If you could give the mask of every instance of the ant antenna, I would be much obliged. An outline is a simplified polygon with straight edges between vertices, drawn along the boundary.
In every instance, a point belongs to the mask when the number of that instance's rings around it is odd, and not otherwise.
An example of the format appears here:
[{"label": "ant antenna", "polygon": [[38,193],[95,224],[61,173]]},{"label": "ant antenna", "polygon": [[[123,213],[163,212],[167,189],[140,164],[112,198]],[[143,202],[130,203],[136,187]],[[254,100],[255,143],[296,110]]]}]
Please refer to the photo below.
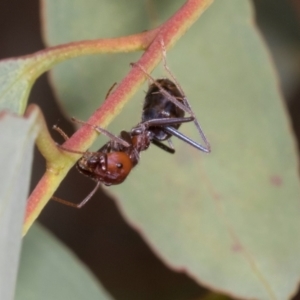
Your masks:
[{"label": "ant antenna", "polygon": [[81,208],[89,201],[96,192],[98,189],[101,183],[102,182],[98,181],[94,189],[85,197],[83,201],[82,201],[78,204],[73,203],[69,201],[53,196],[52,196],[51,200],[52,199],[57,202],[61,203],[65,205],[80,209]]},{"label": "ant antenna", "polygon": [[65,140],[66,141],[69,139],[68,135],[59,127],[57,125],[53,125],[52,129],[58,132]]}]

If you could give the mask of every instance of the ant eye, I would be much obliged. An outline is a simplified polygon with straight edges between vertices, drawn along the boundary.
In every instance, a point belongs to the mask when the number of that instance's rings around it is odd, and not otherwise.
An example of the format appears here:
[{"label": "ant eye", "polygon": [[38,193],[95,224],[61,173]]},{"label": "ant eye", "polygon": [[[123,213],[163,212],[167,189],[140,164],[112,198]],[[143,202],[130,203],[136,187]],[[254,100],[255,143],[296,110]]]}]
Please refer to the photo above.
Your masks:
[{"label": "ant eye", "polygon": [[118,163],[117,162],[116,167],[120,169],[123,168],[123,164],[122,163]]}]

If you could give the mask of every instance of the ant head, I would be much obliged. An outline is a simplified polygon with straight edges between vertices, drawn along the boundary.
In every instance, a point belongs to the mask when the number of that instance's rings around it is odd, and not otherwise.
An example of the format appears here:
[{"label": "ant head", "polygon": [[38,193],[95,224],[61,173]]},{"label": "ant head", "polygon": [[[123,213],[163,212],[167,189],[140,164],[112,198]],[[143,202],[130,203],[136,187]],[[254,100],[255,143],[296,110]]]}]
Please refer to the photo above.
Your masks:
[{"label": "ant head", "polygon": [[132,162],[128,154],[121,152],[112,152],[107,154],[101,153],[94,153],[89,156],[85,155],[77,162],[77,167],[80,172],[89,177],[106,185],[114,185],[122,183],[126,178],[130,172],[133,167]]}]

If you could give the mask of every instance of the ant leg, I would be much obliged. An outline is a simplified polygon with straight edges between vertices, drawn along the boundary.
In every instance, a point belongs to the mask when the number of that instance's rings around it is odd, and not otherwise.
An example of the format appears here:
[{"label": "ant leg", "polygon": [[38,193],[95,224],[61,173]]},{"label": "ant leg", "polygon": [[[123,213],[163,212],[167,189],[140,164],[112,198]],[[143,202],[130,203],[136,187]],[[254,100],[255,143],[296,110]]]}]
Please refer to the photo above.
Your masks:
[{"label": "ant leg", "polygon": [[[207,152],[206,150],[205,152],[210,153],[211,151],[211,147],[209,142],[206,137],[206,136],[199,123],[197,119],[193,113],[192,116],[194,116],[194,123],[196,127],[198,132],[202,139],[206,147]],[[185,96],[183,100],[187,107],[192,111],[192,109],[186,97]]]},{"label": "ant leg", "polygon": [[[174,125],[179,124],[190,122],[194,120],[195,119],[191,116],[192,117],[180,118],[162,118],[149,120],[138,124],[137,126],[131,129],[131,133],[135,135],[138,135],[140,132],[144,132],[147,128],[151,127],[160,126]],[[122,136],[122,133],[121,136],[125,141],[125,137]],[[125,133],[129,134],[126,132],[125,132]]]},{"label": "ant leg", "polygon": [[178,107],[184,111],[192,115],[193,115],[192,111],[185,105],[180,102],[177,98],[173,96],[164,89],[163,88],[151,75],[147,73],[147,72],[140,64],[136,63],[131,63],[132,66],[136,66],[140,68],[143,73],[144,73],[151,83],[157,86],[161,94],[162,94]]},{"label": "ant leg", "polygon": [[79,151],[66,148],[64,146],[57,144],[57,147],[63,150],[64,151],[76,154],[84,155],[89,153],[93,153],[95,152],[83,151]]},{"label": "ant leg", "polygon": [[[63,146],[56,143],[56,146],[64,151],[70,152],[72,153],[84,155],[85,154],[89,152],[78,151],[66,148]],[[66,142],[69,138],[65,132],[59,127],[57,125],[53,125],[53,127],[52,128],[60,134],[65,140]]]},{"label": "ant leg", "polygon": [[162,53],[163,65],[165,69],[169,75],[175,83],[175,84],[178,88],[182,95],[185,97],[185,94],[179,83],[167,65],[166,54],[166,50],[165,45],[162,37],[160,40],[161,47],[162,49]]},{"label": "ant leg", "polygon": [[[123,146],[128,147],[130,146],[130,144],[124,140],[112,134],[108,131],[98,126],[94,125],[78,120],[74,118],[71,118],[72,121],[82,124],[86,124],[94,128],[97,132],[102,133],[110,138],[116,142],[123,145]],[[66,148],[64,146],[57,144],[57,147],[63,150],[71,153],[83,155],[91,153],[97,153],[95,152],[83,151],[79,151]],[[56,125],[55,126],[54,124],[53,129],[60,133],[65,140],[68,140],[69,138],[64,132],[63,130]],[[101,147],[100,151],[102,149]]]},{"label": "ant leg", "polygon": [[172,141],[170,137],[167,141],[169,146],[171,149],[175,149]]},{"label": "ant leg", "polygon": [[163,143],[158,140],[154,139],[151,142],[155,145],[159,147],[161,149],[171,154],[174,154],[175,153],[175,149],[170,147],[169,147]]},{"label": "ant leg", "polygon": [[203,146],[194,141],[183,134],[179,132],[179,131],[172,127],[168,126],[167,126],[163,128],[164,131],[174,136],[175,136],[180,139],[189,144],[197,149],[206,153],[210,153],[211,151],[210,147],[207,147],[207,145]]},{"label": "ant leg", "polygon": [[109,89],[105,97],[106,100],[114,88],[117,84],[116,81]]},{"label": "ant leg", "polygon": [[69,139],[68,135],[59,127],[57,125],[53,125],[52,129],[58,132],[65,140],[66,141]]},{"label": "ant leg", "polygon": [[76,208],[80,209],[81,208],[88,202],[98,189],[100,185],[100,181],[98,181],[94,189],[85,197],[83,201],[78,204],[73,203],[69,201],[64,200],[60,198],[53,196],[51,199],[62,204]]},{"label": "ant leg", "polygon": [[[205,136],[203,136],[203,141],[205,142],[205,146],[203,146],[196,142],[192,140],[183,134],[181,133],[173,127],[172,127],[168,125],[178,124],[182,124],[180,123],[195,121],[194,117],[192,115],[191,117],[183,118],[174,118],[154,119],[143,123],[141,124],[147,127],[154,126],[162,126],[162,130],[172,135],[173,135],[189,144],[194,147],[204,152],[209,153],[211,152],[210,145],[207,140]],[[156,144],[158,143],[154,143],[155,139],[153,139],[153,143],[160,147],[161,146]],[[163,144],[166,148],[167,146]],[[168,150],[165,151],[169,152]]]},{"label": "ant leg", "polygon": [[210,144],[207,139],[193,111],[181,86],[175,77],[172,73],[167,65],[166,54],[166,49],[162,37],[160,41],[162,50],[163,64],[165,69],[169,75],[175,83],[181,93],[184,97],[183,100],[184,104],[188,107],[191,112],[191,114],[194,118],[194,123],[201,137],[205,144],[206,148],[204,149],[208,150],[204,152],[211,152],[211,149]]},{"label": "ant leg", "polygon": [[72,117],[71,120],[76,123],[82,124],[83,125],[87,125],[91,127],[97,132],[103,134],[112,140],[122,145],[127,148],[130,147],[130,144],[125,141],[121,138],[116,136],[108,131],[96,125],[76,119],[77,118]]},{"label": "ant leg", "polygon": [[[204,139],[203,139],[205,143],[205,146],[203,146],[189,138],[183,134],[181,133],[173,127],[169,126],[170,125],[177,124],[181,124],[181,123],[194,121],[194,119],[191,115],[191,117],[185,118],[175,118],[167,119],[169,118],[162,119],[158,119],[150,120],[141,124],[147,126],[145,127],[156,126],[162,126],[162,130],[184,141],[194,147],[204,152],[209,153],[211,152],[210,146],[205,137]],[[156,143],[154,138],[152,141],[154,144],[162,148],[166,147],[170,149],[174,149],[172,144],[170,148],[163,144],[162,145],[164,146],[158,145],[157,144],[157,140]],[[170,139],[168,139],[168,142],[170,146]],[[167,150],[165,151],[169,152],[171,151]]]},{"label": "ant leg", "polygon": [[142,125],[148,128],[148,127],[155,126],[164,126],[178,124],[186,123],[194,121],[194,117],[192,115],[191,117],[175,118],[161,118],[149,120],[142,123],[140,124]]}]

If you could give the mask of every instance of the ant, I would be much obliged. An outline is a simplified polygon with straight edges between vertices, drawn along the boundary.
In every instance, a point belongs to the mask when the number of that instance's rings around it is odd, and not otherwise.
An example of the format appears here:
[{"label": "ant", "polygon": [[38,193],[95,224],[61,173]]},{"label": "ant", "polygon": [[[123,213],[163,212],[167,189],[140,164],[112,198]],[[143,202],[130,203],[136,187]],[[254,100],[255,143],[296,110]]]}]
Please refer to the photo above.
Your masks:
[{"label": "ant", "polygon": [[[108,131],[98,126],[72,118],[72,121],[90,126],[98,132],[107,136],[111,139],[96,152],[83,152],[69,149],[59,145],[57,146],[65,151],[84,155],[77,161],[76,166],[80,173],[96,181],[97,183],[95,187],[86,198],[78,204],[73,203],[54,196],[53,195],[52,199],[63,204],[77,208],[84,206],[95,193],[101,183],[107,186],[120,184],[124,181],[134,167],[138,164],[140,156],[140,152],[147,150],[153,140],[153,133],[148,128],[166,125],[173,125],[178,123],[178,119],[153,119],[140,123],[129,131],[121,131],[119,138]],[[56,125],[52,128],[58,132],[67,140],[68,136]],[[157,140],[157,145],[168,152],[168,147]]]},{"label": "ant", "polygon": [[[121,131],[120,136],[118,137],[98,126],[72,118],[73,121],[93,127],[98,132],[107,136],[111,139],[96,152],[83,152],[67,149],[62,146],[59,146],[62,150],[83,155],[78,161],[76,165],[79,172],[91,178],[97,182],[96,186],[86,198],[78,204],[73,203],[56,197],[52,197],[53,200],[73,207],[80,208],[87,203],[99,187],[101,183],[107,186],[120,184],[124,181],[134,167],[138,164],[140,152],[147,150],[151,143],[170,153],[176,153],[169,137],[176,136],[199,150],[208,153],[211,151],[210,146],[193,112],[189,103],[180,86],[166,65],[165,50],[162,42],[164,66],[174,81],[167,79],[162,79],[154,80],[139,64],[133,64],[133,66],[138,66],[146,75],[152,83],[149,87],[143,107],[142,120],[138,125],[134,127],[129,131]],[[181,124],[193,121],[197,129],[206,146],[202,146],[181,133],[177,130]],[[54,125],[54,129],[60,133],[67,140],[67,135],[58,127]],[[169,147],[162,142],[168,139]],[[185,112],[189,113],[191,117],[184,117]],[[113,86],[108,93],[112,90]]]}]

